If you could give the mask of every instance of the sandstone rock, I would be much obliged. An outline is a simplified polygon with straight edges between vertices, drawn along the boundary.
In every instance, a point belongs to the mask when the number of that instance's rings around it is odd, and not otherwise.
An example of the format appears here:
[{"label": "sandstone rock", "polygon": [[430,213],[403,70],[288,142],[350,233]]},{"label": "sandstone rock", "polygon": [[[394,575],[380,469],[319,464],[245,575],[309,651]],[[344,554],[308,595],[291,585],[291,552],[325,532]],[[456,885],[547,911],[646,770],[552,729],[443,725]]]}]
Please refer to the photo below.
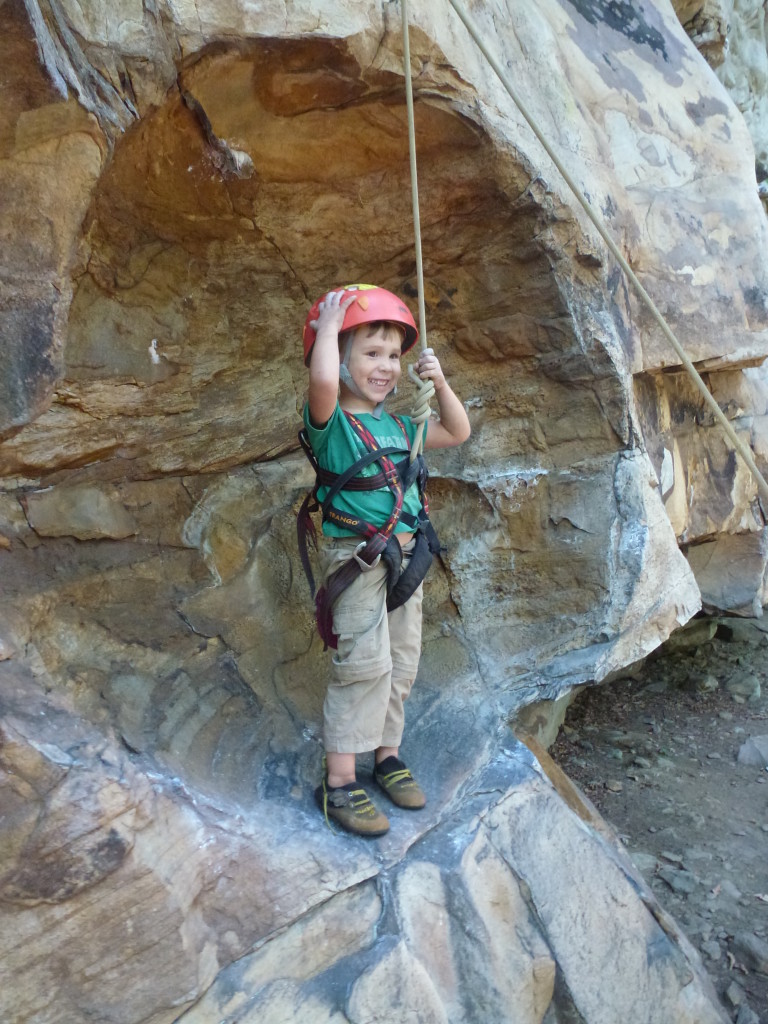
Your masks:
[{"label": "sandstone rock", "polygon": [[[430,806],[373,848],[331,836],[311,802],[325,669],[296,555],[294,511],[312,481],[295,441],[306,380],[297,339],[309,299],[338,281],[374,279],[415,298],[400,31],[395,4],[194,4],[4,3],[0,192],[12,215],[2,219],[0,314],[7,369],[0,387],[0,512],[3,638],[3,794],[13,810],[2,835],[3,965],[14,982],[0,991],[3,1020],[205,1022],[224,1018],[327,1021],[413,1016],[426,1020],[506,1019],[513,1002],[522,1020],[704,1024],[722,1018],[697,961],[580,797],[562,784],[563,804],[527,753],[507,738],[507,722],[524,705],[612,675],[645,656],[699,609],[699,585],[677,545],[762,536],[754,486],[679,372],[662,334],[625,288],[602,244],[453,15],[420,4],[412,17],[429,333],[473,418],[473,444],[432,456],[431,503],[447,549],[427,584],[423,666],[411,702],[408,758],[430,789]],[[759,365],[768,351],[766,229],[745,125],[666,7],[493,1],[476,11],[482,28],[516,69],[533,111],[696,360],[757,452],[768,452]],[[761,602],[763,564],[754,547],[740,609]]]},{"label": "sandstone rock", "polygon": [[51,537],[72,536],[82,540],[101,538],[121,539],[138,534],[138,525],[115,494],[110,494],[97,487],[86,485],[75,486],[25,495],[24,504],[29,523],[38,535]]},{"label": "sandstone rock", "polygon": [[765,532],[722,536],[713,541],[692,546],[688,549],[687,557],[700,588],[704,607],[710,610],[726,610],[733,613],[751,617],[762,614],[762,608],[766,595],[768,541]]},{"label": "sandstone rock", "polygon": [[718,620],[718,636],[723,640],[754,645],[763,645],[767,643],[768,621],[761,616],[759,619],[748,619],[729,617]]},{"label": "sandstone rock", "polygon": [[[190,796],[177,781],[146,778],[141,761],[78,716],[24,672],[4,676],[4,768],[15,781],[17,797],[2,833],[2,964],[19,979],[0,993],[3,1019],[74,1020],[97,1014],[117,1021],[174,1020],[197,1024],[236,1015],[241,1019],[288,1020],[291,1013],[312,1021],[372,1020],[372,1015],[417,1012],[421,1020],[475,1021],[480,1004],[493,1019],[503,1019],[513,1001],[521,1021],[572,1013],[577,1006],[586,1020],[605,1020],[590,992],[590,972],[615,960],[627,987],[616,986],[608,1012],[633,1019],[624,994],[656,993],[663,1020],[720,1021],[693,954],[633,876],[633,870],[586,802],[566,806],[525,748],[513,743],[476,775],[463,777],[467,795],[461,811],[432,826],[419,844],[388,837],[375,852],[368,844],[332,835],[305,798],[283,815],[280,802],[267,795],[244,812],[238,835],[223,808]],[[98,922],[98,927],[72,931],[64,948],[57,942],[60,915]],[[56,871],[37,872],[45,847],[55,854]],[[55,723],[58,746],[39,743],[49,728]],[[586,892],[589,913],[575,912]],[[153,980],[162,978],[162,998]]]},{"label": "sandstone rock", "polygon": [[697,47],[713,67],[719,67],[726,58],[730,44],[731,25],[734,15],[732,0],[674,0],[674,6],[683,25]]},{"label": "sandstone rock", "polygon": [[665,641],[663,648],[666,653],[685,651],[697,648],[713,638],[717,629],[717,622],[710,619],[696,619],[677,630]]},{"label": "sandstone rock", "polygon": [[764,180],[768,166],[768,111],[765,86],[768,75],[768,52],[766,46],[766,32],[759,5],[752,0],[734,0],[733,13],[729,21],[728,46],[724,61],[718,70],[718,74],[746,118],[754,143],[759,181]]}]

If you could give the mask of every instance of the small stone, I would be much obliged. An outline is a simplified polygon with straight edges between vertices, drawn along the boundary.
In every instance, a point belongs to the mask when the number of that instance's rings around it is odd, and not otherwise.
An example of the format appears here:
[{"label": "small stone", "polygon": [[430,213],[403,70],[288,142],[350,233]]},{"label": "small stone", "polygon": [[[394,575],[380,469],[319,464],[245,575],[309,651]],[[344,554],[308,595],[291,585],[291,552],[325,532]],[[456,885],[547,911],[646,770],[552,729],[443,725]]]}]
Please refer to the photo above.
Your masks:
[{"label": "small stone", "polygon": [[658,862],[654,855],[640,851],[633,851],[630,856],[632,861],[641,873],[646,876],[651,876],[655,873]]},{"label": "small stone", "polygon": [[680,870],[670,867],[659,869],[658,874],[674,892],[685,895],[692,893],[697,888],[698,880],[695,875],[684,870]]},{"label": "small stone", "polygon": [[712,673],[701,673],[689,676],[682,689],[695,693],[711,693],[719,690],[719,681]]},{"label": "small stone", "polygon": [[652,767],[651,761],[644,757],[638,755],[633,758],[633,762],[632,762],[635,766],[648,769]]},{"label": "small stone", "polygon": [[718,960],[722,955],[722,949],[717,941],[712,940],[703,943],[701,947],[702,950],[708,958],[714,961]]},{"label": "small stone", "polygon": [[725,895],[735,900],[741,899],[742,893],[733,882],[728,879],[725,879],[720,883],[721,887],[721,892]]},{"label": "small stone", "polygon": [[742,744],[738,753],[737,759],[740,764],[762,767],[768,766],[768,736],[763,735],[751,737]]},{"label": "small stone", "polygon": [[745,1000],[745,992],[734,980],[728,987],[725,994],[728,1001],[733,1007],[741,1006]]},{"label": "small stone", "polygon": [[747,1003],[745,1003],[740,1007],[735,1024],[760,1024],[760,1020],[757,1014],[749,1007]]},{"label": "small stone", "polygon": [[649,694],[658,694],[667,692],[670,688],[670,682],[666,679],[660,679],[643,688],[643,692]]},{"label": "small stone", "polygon": [[725,689],[730,693],[734,700],[742,699],[742,701],[755,701],[759,699],[761,695],[761,685],[759,680],[755,675],[748,671],[742,671],[736,673],[725,682]]},{"label": "small stone", "polygon": [[616,780],[610,780],[605,783],[605,788],[611,792],[618,793],[623,792],[623,782]]},{"label": "small stone", "polygon": [[747,968],[763,974],[768,974],[768,942],[752,933],[741,932],[734,936],[733,947],[738,959],[742,961]]},{"label": "small stone", "polygon": [[705,861],[713,861],[713,855],[711,851],[701,848],[703,847],[693,846],[695,847],[690,847],[685,850],[683,859],[687,862],[692,860]]},{"label": "small stone", "polygon": [[733,713],[726,711],[721,711],[718,715],[719,718],[725,721],[732,721],[734,716],[733,717]]}]

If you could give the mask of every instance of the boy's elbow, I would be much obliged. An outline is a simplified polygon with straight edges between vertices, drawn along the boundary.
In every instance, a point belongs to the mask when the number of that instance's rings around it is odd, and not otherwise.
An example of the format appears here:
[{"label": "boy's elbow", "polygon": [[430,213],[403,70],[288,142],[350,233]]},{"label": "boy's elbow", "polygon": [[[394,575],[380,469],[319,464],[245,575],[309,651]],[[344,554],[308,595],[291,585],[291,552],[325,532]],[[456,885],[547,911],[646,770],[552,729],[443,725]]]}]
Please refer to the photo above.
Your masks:
[{"label": "boy's elbow", "polygon": [[465,426],[460,429],[456,430],[451,433],[449,442],[444,447],[456,447],[468,440],[471,434],[471,428],[468,422]]},{"label": "boy's elbow", "polygon": [[460,423],[457,432],[456,430],[457,436],[456,445],[461,444],[468,440],[471,435],[471,425],[468,417],[464,410],[463,422]]}]

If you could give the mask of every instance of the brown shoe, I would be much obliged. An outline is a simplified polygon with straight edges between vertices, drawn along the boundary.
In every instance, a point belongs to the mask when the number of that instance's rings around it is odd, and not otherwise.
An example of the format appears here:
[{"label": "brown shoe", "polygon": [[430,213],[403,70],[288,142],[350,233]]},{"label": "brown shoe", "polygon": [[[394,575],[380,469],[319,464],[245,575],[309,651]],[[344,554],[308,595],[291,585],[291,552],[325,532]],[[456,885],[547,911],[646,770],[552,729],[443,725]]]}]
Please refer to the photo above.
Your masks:
[{"label": "brown shoe", "polygon": [[394,756],[389,756],[374,768],[374,780],[396,806],[406,809],[422,809],[426,803],[426,797],[418,784],[405,764]]},{"label": "brown shoe", "polygon": [[390,827],[388,818],[376,808],[366,791],[359,783],[354,782],[333,788],[327,786],[327,779],[315,791],[315,799],[330,825],[331,818],[347,831],[361,836],[372,837],[384,835]]}]

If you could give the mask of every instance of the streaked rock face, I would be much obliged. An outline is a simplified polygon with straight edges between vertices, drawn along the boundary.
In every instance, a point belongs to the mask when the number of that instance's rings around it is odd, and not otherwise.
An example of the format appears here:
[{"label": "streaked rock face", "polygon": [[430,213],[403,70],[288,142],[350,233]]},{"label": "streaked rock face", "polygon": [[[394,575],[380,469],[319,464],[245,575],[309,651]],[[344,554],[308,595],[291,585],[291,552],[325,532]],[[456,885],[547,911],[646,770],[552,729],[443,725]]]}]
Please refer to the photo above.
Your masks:
[{"label": "streaked rock face", "polygon": [[[720,1019],[691,953],[578,802],[568,809],[530,755],[507,735],[507,718],[524,703],[555,697],[640,659],[704,603],[752,614],[764,599],[765,531],[754,483],[731,453],[593,229],[452,12],[422,4],[412,14],[421,209],[429,335],[472,418],[471,442],[430,458],[432,513],[447,549],[427,580],[423,667],[411,701],[406,757],[431,793],[425,815],[399,815],[388,838],[369,847],[331,835],[312,804],[325,667],[295,549],[295,512],[312,479],[295,440],[306,381],[298,340],[309,303],[332,284],[372,280],[414,299],[415,289],[399,15],[396,5],[111,4],[5,0],[0,55],[6,86],[0,106],[0,319],[6,371],[0,381],[0,657],[4,739],[1,897],[13,983],[3,1019],[151,1021],[404,1019],[699,1022]],[[766,231],[746,125],[667,7],[497,1],[473,12],[482,30],[512,64],[519,90],[760,461],[765,463]],[[610,1010],[603,1003],[607,976],[620,980]],[[721,566],[742,564],[729,583]]]}]

